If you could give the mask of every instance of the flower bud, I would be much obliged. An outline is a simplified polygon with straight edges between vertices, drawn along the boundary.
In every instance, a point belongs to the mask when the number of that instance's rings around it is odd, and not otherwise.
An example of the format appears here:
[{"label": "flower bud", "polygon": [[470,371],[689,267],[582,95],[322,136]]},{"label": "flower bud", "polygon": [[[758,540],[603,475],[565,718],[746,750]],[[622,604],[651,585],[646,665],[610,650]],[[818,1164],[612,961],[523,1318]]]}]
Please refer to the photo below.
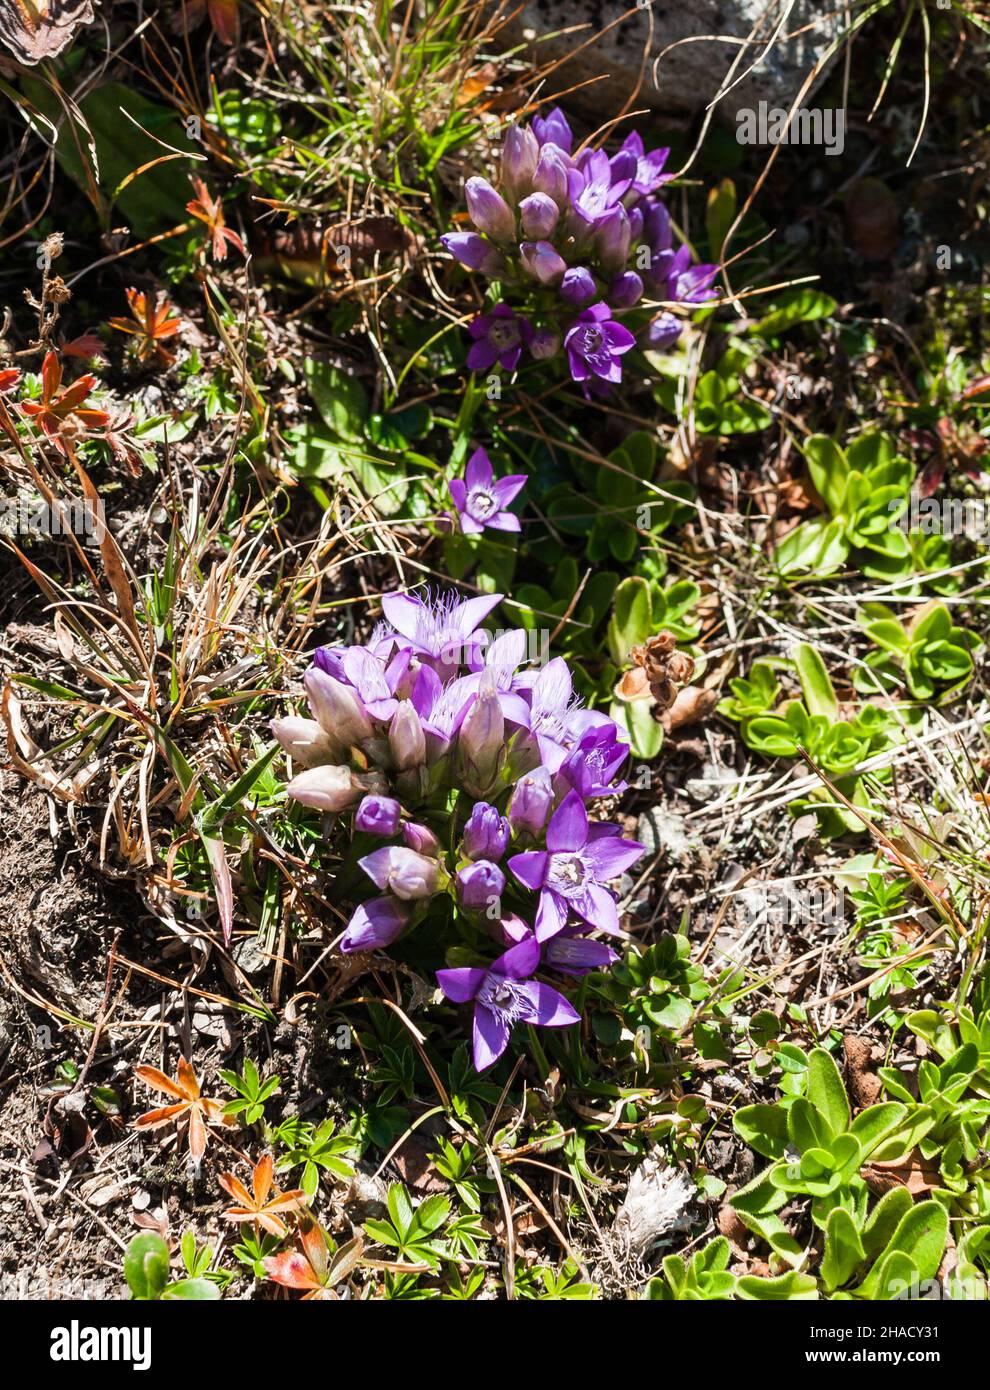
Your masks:
[{"label": "flower bud", "polygon": [[680,336],[683,328],[683,322],[673,314],[663,312],[647,326],[644,345],[648,348],[662,351],[672,346]]},{"label": "flower bud", "polygon": [[513,835],[518,839],[536,840],[541,834],[549,816],[553,800],[552,782],[549,770],[541,766],[523,776],[516,785],[508,806],[507,815]]},{"label": "flower bud", "polygon": [[402,837],[407,847],[429,857],[439,858],[441,851],[441,846],[435,834],[427,827],[417,823],[405,822],[402,827]]},{"label": "flower bud", "polygon": [[440,239],[446,250],[457,260],[468,269],[493,277],[503,274],[507,263],[501,252],[482,236],[472,233],[447,233]]},{"label": "flower bud", "polygon": [[372,723],[360,699],[353,689],[319,668],[311,667],[304,675],[304,684],[313,714],[323,729],[345,747],[357,746],[374,733]]},{"label": "flower bud", "polygon": [[536,192],[523,199],[519,206],[519,211],[523,233],[529,238],[535,241],[544,240],[552,235],[559,219],[559,210],[556,203],[547,194]]},{"label": "flower bud", "polygon": [[567,270],[566,263],[550,242],[546,241],[520,243],[520,257],[523,265],[527,272],[542,285],[551,285],[560,280]]},{"label": "flower bud", "polygon": [[595,240],[601,264],[606,273],[613,275],[618,274],[625,266],[628,258],[631,239],[631,233],[629,220],[624,208],[616,205],[598,224]]},{"label": "flower bud", "polygon": [[390,749],[397,771],[404,771],[417,767],[426,760],[426,744],[425,735],[420,718],[411,701],[404,700],[399,703],[390,723],[388,736]]},{"label": "flower bud", "polygon": [[582,308],[596,298],[597,292],[595,281],[590,271],[584,267],[572,267],[565,272],[560,287],[560,296],[569,304],[576,308]]},{"label": "flower bud", "polygon": [[471,910],[487,910],[497,904],[504,890],[505,884],[504,874],[496,864],[483,860],[458,870],[456,877],[456,888],[458,901],[462,907]]},{"label": "flower bud", "polygon": [[304,768],[308,768],[335,761],[341,753],[341,746],[326,733],[317,721],[297,716],[272,719],[270,726],[273,734],[285,753]]},{"label": "flower bud", "polygon": [[477,229],[501,242],[512,242],[515,238],[516,232],[515,217],[511,208],[486,179],[476,176],[468,179],[465,185],[465,194],[470,218]]},{"label": "flower bud", "polygon": [[355,815],[355,826],[358,830],[388,839],[397,833],[401,814],[401,804],[393,798],[374,795],[367,795],[361,802]]},{"label": "flower bud", "polygon": [[505,853],[509,842],[510,830],[507,820],[501,816],[495,807],[485,802],[476,802],[464,827],[462,838],[462,851],[467,858],[476,861],[480,860],[499,861]]},{"label": "flower bud", "polygon": [[632,307],[642,296],[644,287],[641,277],[634,271],[623,271],[612,281],[608,294],[608,301],[611,306],[616,309]]},{"label": "flower bud", "polygon": [[539,156],[539,143],[530,128],[513,125],[506,132],[501,161],[501,182],[510,200],[516,203],[529,191]]},{"label": "flower bud", "polygon": [[471,705],[461,725],[456,744],[456,769],[463,782],[464,787],[472,796],[484,797],[493,785],[503,759],[505,738],[504,717],[499,699],[490,675],[486,673],[476,699]]},{"label": "flower bud", "polygon": [[340,950],[345,953],[381,949],[391,944],[407,924],[410,910],[393,897],[378,897],[361,904],[354,913],[339,944]]},{"label": "flower bud", "polygon": [[298,774],[289,783],[286,790],[288,796],[309,807],[331,813],[343,811],[356,803],[366,791],[370,790],[375,779],[355,774],[348,766],[333,766],[327,765],[311,768]]},{"label": "flower bud", "polygon": [[568,187],[567,168],[559,151],[551,144],[541,149],[532,182],[534,191],[541,192],[549,196],[560,209],[568,203]]},{"label": "flower bud", "polygon": [[605,969],[618,958],[617,953],[604,943],[577,936],[571,936],[565,931],[548,940],[544,948],[544,960],[547,965],[563,973],[580,976],[595,970]]},{"label": "flower bud", "polygon": [[412,900],[428,898],[438,890],[440,869],[438,862],[407,848],[399,846],[378,849],[358,861],[360,865],[380,890],[389,891],[402,900]]}]

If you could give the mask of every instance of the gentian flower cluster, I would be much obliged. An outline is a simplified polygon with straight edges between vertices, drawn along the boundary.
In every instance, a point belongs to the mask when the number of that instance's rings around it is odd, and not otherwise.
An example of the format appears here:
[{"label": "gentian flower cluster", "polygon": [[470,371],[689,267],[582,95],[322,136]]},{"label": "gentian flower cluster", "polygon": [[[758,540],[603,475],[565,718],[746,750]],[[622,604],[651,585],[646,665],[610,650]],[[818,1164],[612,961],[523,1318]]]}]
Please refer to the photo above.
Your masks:
[{"label": "gentian flower cluster", "polygon": [[614,881],[645,853],[640,843],[621,837],[620,826],[589,817],[589,804],[624,791],[620,773],[629,751],[611,718],[581,706],[563,657],[538,665],[528,661],[528,634],[522,629],[490,634],[480,626],[502,600],[501,594],[467,599],[446,592],[436,596],[386,595],[382,620],[365,645],[319,648],[304,680],[311,716],[273,720],[273,733],[298,769],[286,788],[291,799],[338,817],[349,832],[365,892],[339,943],[344,953],[384,949],[427,920],[452,928],[447,966],[436,973],[441,992],[454,1003],[473,1006],[473,1061],[480,1071],[504,1053],[514,1024],[562,1027],[580,1021],[570,1002],[544,975],[570,978],[610,966],[617,954],[599,936],[620,933]]},{"label": "gentian flower cluster", "polygon": [[674,345],[682,330],[682,320],[661,305],[697,305],[715,297],[716,265],[693,265],[688,246],[675,247],[670,215],[658,192],[672,176],[664,171],[669,149],[646,150],[640,133],[631,132],[615,155],[588,145],[573,154],[574,138],[564,114],[556,108],[548,116],[508,130],[502,151],[500,189],[481,177],[468,178],[465,187],[467,209],[476,231],[447,233],[440,240],[460,264],[493,280],[497,302],[470,324],[469,369],[483,373],[496,365],[513,372],[525,354],[535,360],[559,359],[587,392],[603,393],[622,378],[622,357],[636,346],[662,351]]}]

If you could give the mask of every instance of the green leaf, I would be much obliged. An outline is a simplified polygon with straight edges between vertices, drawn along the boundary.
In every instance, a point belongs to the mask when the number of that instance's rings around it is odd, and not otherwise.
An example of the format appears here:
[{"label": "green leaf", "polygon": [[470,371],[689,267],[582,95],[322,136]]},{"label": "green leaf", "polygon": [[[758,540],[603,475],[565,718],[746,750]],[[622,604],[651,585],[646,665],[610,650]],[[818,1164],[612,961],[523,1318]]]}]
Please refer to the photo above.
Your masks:
[{"label": "green leaf", "polygon": [[838,719],[839,705],[833,686],[821,656],[814,647],[806,643],[801,643],[796,647],[793,658],[808,711],[813,716],[821,716],[832,722]]},{"label": "green leaf", "polygon": [[814,487],[833,516],[839,515],[842,511],[845,500],[850,471],[850,466],[843,451],[830,437],[823,435],[812,435],[806,441],[803,450]]},{"label": "green leaf", "polygon": [[165,1241],[156,1234],[148,1232],[137,1235],[130,1243],[124,1256],[124,1275],[134,1300],[148,1301],[157,1299],[167,1284],[169,1276],[169,1252]]},{"label": "green leaf", "polygon": [[808,1100],[825,1116],[835,1135],[841,1135],[850,1127],[850,1109],[845,1089],[835,1061],[828,1052],[817,1047],[809,1054],[807,1093]]},{"label": "green leaf", "polygon": [[733,1117],[733,1126],[737,1134],[750,1147],[765,1157],[776,1160],[783,1157],[787,1149],[789,1139],[786,1107],[778,1105],[758,1104],[739,1109]]},{"label": "green leaf", "polygon": [[197,1277],[174,1282],[166,1287],[161,1295],[162,1301],[218,1301],[221,1297],[220,1289],[214,1281],[204,1278]]},{"label": "green leaf", "polygon": [[752,331],[765,337],[774,337],[803,322],[811,322],[830,315],[836,310],[836,301],[826,294],[810,287],[803,287],[785,293],[777,301],[775,309],[753,326]]},{"label": "green leaf", "polygon": [[653,615],[651,589],[648,581],[638,576],[632,576],[622,581],[616,588],[612,615],[608,627],[608,643],[611,656],[617,665],[624,665],[632,647],[644,643],[653,632]]},{"label": "green leaf", "polygon": [[813,1300],[818,1299],[818,1288],[816,1279],[811,1275],[791,1270],[784,1274],[771,1278],[748,1275],[740,1278],[737,1287],[741,1297],[748,1300],[768,1301]]},{"label": "green leaf", "polygon": [[621,730],[628,735],[632,757],[650,761],[658,755],[663,744],[664,732],[663,727],[653,716],[651,704],[645,700],[626,702],[616,700],[610,704],[610,716]]},{"label": "green leaf", "polygon": [[306,358],[303,364],[303,371],[310,395],[325,424],[343,440],[356,444],[363,443],[369,403],[364,388],[358,379],[323,360]]},{"label": "green leaf", "polygon": [[821,1266],[821,1276],[826,1288],[830,1292],[848,1282],[865,1258],[865,1253],[858,1229],[852,1215],[843,1207],[836,1207],[830,1212],[825,1229],[825,1251]]}]

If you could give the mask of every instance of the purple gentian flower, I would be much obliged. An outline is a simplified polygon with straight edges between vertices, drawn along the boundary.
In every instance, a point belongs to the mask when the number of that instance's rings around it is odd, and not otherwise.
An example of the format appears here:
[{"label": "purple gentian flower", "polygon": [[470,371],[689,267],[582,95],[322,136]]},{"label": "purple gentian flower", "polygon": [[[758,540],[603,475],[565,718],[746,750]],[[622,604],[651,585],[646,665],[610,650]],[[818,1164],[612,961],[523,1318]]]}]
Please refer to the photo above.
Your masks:
[{"label": "purple gentian flower", "polygon": [[572,207],[579,217],[592,226],[598,225],[603,217],[621,200],[630,187],[631,178],[612,182],[612,172],[608,156],[604,151],[596,151],[585,161],[583,171],[573,167],[568,173],[568,191]]},{"label": "purple gentian flower", "polygon": [[486,528],[509,532],[518,532],[521,528],[519,518],[507,508],[525,485],[527,475],[510,475],[495,482],[491,463],[484,449],[479,447],[472,455],[467,464],[464,479],[451,479],[448,485],[451,497],[457,510],[461,529],[464,534],[479,534]]},{"label": "purple gentian flower", "polygon": [[561,334],[549,328],[540,328],[532,331],[528,344],[529,350],[534,360],[546,360],[555,356],[560,349],[562,343]]},{"label": "purple gentian flower", "polygon": [[519,779],[512,793],[507,810],[507,817],[514,836],[519,839],[535,841],[542,833],[554,801],[551,776],[547,768],[541,766]]},{"label": "purple gentian flower", "polygon": [[488,910],[500,900],[505,887],[505,877],[502,871],[497,865],[486,860],[480,860],[458,870],[456,874],[456,888],[458,903],[465,909],[477,911]]},{"label": "purple gentian flower", "polygon": [[487,860],[496,863],[502,858],[508,846],[510,834],[509,822],[498,812],[497,808],[485,802],[476,802],[465,824],[462,836],[462,849],[465,856],[472,861]]},{"label": "purple gentian flower", "polygon": [[581,308],[594,299],[598,291],[595,280],[589,269],[580,266],[569,268],[564,274],[559,291],[561,298],[576,308]]},{"label": "purple gentian flower", "polygon": [[529,979],[539,963],[540,947],[534,936],[505,951],[489,968],[456,968],[437,971],[437,981],[446,997],[458,1005],[474,1001],[472,1052],[475,1069],[480,1072],[494,1064],[506,1049],[514,1024],[522,1022],[548,1027],[566,1026],[579,1022],[579,1016],[565,997],[551,986]]},{"label": "purple gentian flower", "polygon": [[548,195],[558,207],[565,207],[569,197],[568,164],[562,151],[553,144],[547,144],[541,150],[532,182],[534,190]]},{"label": "purple gentian flower", "polygon": [[[651,194],[659,187],[673,178],[673,174],[664,174],[663,170],[670,153],[669,147],[662,147],[646,153],[642,136],[637,132],[633,132],[626,139],[620,149],[620,155],[632,154],[635,164],[631,187],[635,193],[642,196]],[[623,163],[623,173],[627,168]]]},{"label": "purple gentian flower", "polygon": [[569,740],[572,718],[577,713],[578,705],[573,693],[572,677],[565,659],[557,656],[539,670],[532,683],[528,728],[539,746],[540,760],[551,773],[556,773],[566,756],[566,746]]},{"label": "purple gentian flower", "polygon": [[547,286],[559,282],[567,270],[567,264],[549,241],[539,241],[537,242],[522,242],[520,246],[520,259],[525,269],[539,284]]},{"label": "purple gentian flower", "polygon": [[468,368],[473,371],[486,371],[497,362],[506,372],[514,370],[521,356],[523,343],[528,334],[529,326],[525,318],[516,314],[507,304],[500,303],[486,313],[477,316],[468,326],[468,331],[473,341],[466,360]]},{"label": "purple gentian flower", "polygon": [[559,219],[559,210],[557,204],[546,193],[536,192],[523,199],[519,205],[519,210],[523,233],[530,241],[546,241],[553,233]]},{"label": "purple gentian flower", "polygon": [[546,965],[563,973],[581,977],[591,971],[605,969],[619,958],[617,953],[604,943],[592,940],[584,936],[575,928],[567,927],[546,943],[544,955]]},{"label": "purple gentian flower", "polygon": [[500,242],[510,242],[515,239],[516,229],[515,215],[510,206],[485,178],[473,176],[465,182],[465,194],[469,215],[476,228],[480,231]]},{"label": "purple gentian flower", "polygon": [[534,132],[527,127],[512,125],[506,133],[501,160],[501,182],[513,202],[518,202],[531,186],[539,154],[539,143]]},{"label": "purple gentian flower", "polygon": [[461,264],[471,270],[494,277],[503,273],[506,267],[506,261],[501,252],[483,237],[476,233],[449,233],[441,236],[440,241],[447,251]]},{"label": "purple gentian flower", "polygon": [[633,333],[612,319],[610,307],[602,301],[580,313],[564,339],[572,377],[575,381],[583,382],[593,375],[609,382],[620,382],[622,373],[618,358],[636,345]]},{"label": "purple gentian flower", "polygon": [[536,937],[543,942],[564,929],[571,909],[594,928],[615,934],[620,933],[616,900],[606,885],[626,870],[645,853],[645,847],[634,841],[622,839],[614,833],[614,827],[590,826],[586,808],[579,792],[571,790],[551,817],[547,828],[546,851],[530,851],[515,855],[508,862],[510,870],[523,885],[541,894],[535,921]]},{"label": "purple gentian flower", "polygon": [[617,740],[617,728],[613,721],[605,720],[600,724],[594,725],[585,730],[560,767],[559,774],[568,786],[579,793],[585,801],[595,797],[620,794],[626,787],[626,782],[614,783],[613,779],[629,754],[629,746]]},{"label": "purple gentian flower", "polygon": [[636,304],[643,294],[644,290],[643,280],[637,272],[628,269],[616,276],[609,287],[608,296],[610,303],[617,308],[629,308]]},{"label": "purple gentian flower", "polygon": [[358,830],[385,838],[389,838],[397,833],[401,814],[401,807],[399,802],[393,798],[375,795],[368,795],[360,802],[355,817],[355,825]]},{"label": "purple gentian flower", "polygon": [[573,135],[567,119],[559,107],[555,107],[544,117],[537,116],[532,119],[532,129],[540,145],[553,144],[569,156],[573,145]]},{"label": "purple gentian flower", "polygon": [[371,899],[359,906],[354,913],[339,944],[341,952],[348,953],[380,949],[392,943],[405,927],[409,917],[409,909],[394,897],[386,896]]},{"label": "purple gentian flower", "polygon": [[683,330],[683,322],[674,315],[668,312],[663,312],[649,323],[645,332],[644,346],[651,349],[660,351],[668,349],[678,340]]},{"label": "purple gentian flower", "polygon": [[403,846],[388,846],[376,850],[357,861],[379,889],[391,891],[397,897],[406,901],[428,898],[438,891],[440,870],[438,862]]},{"label": "purple gentian flower", "polygon": [[624,268],[628,259],[631,237],[631,226],[625,209],[620,205],[613,208],[599,220],[595,236],[595,243],[602,268],[607,275],[616,275]]},{"label": "purple gentian flower", "polygon": [[483,596],[461,601],[456,593],[443,594],[436,599],[394,593],[383,596],[382,606],[385,616],[397,633],[410,643],[414,652],[431,657],[443,667],[450,666],[457,667],[473,644],[474,631],[503,599],[501,594]]}]

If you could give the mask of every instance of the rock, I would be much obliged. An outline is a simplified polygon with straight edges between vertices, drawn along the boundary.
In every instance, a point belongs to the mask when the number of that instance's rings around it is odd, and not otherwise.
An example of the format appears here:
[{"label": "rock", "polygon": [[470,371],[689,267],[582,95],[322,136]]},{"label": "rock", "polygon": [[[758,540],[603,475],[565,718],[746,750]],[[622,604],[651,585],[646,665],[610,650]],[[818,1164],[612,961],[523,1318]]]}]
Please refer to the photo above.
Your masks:
[{"label": "rock", "polygon": [[564,9],[554,0],[524,0],[511,21],[500,32],[499,43],[507,48],[523,43],[523,54],[538,67],[567,58],[550,76],[547,91],[564,91],[595,77],[599,79],[580,91],[569,92],[567,102],[604,120],[618,113],[636,89],[653,18],[653,35],[641,89],[632,102],[632,109],[649,108],[692,116],[711,102],[739,52],[739,45],[706,40],[683,43],[665,55],[654,74],[654,63],[666,47],[687,37],[720,36],[757,39],[736,69],[737,75],[759,58],[756,68],[722,101],[721,111],[730,121],[739,107],[754,107],[762,100],[774,105],[790,104],[808,73],[826,52],[841,20],[841,8],[797,0],[784,32],[802,31],[794,39],[779,39],[763,57],[777,8],[764,0],[656,0],[633,8],[627,0],[571,0]]}]

